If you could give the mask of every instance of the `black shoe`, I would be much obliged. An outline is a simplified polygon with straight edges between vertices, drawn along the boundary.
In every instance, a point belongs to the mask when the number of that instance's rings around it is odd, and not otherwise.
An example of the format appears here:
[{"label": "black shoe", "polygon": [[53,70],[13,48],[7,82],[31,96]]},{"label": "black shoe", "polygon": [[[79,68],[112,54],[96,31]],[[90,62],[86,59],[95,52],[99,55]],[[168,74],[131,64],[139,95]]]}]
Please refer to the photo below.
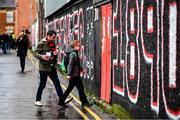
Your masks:
[{"label": "black shoe", "polygon": [[65,102],[63,101],[62,103],[62,99],[61,101],[60,99],[58,105],[62,106],[66,106],[66,104],[67,104],[73,100],[72,96],[71,98],[67,98]]},{"label": "black shoe", "polygon": [[25,74],[25,72],[23,71],[20,72],[21,74]]},{"label": "black shoe", "polygon": [[67,105],[63,102],[59,102],[58,105],[64,107]]},{"label": "black shoe", "polygon": [[82,105],[80,106],[84,107],[88,107],[92,106],[88,103],[82,103]]},{"label": "black shoe", "polygon": [[21,69],[21,73],[24,73],[24,69]]}]

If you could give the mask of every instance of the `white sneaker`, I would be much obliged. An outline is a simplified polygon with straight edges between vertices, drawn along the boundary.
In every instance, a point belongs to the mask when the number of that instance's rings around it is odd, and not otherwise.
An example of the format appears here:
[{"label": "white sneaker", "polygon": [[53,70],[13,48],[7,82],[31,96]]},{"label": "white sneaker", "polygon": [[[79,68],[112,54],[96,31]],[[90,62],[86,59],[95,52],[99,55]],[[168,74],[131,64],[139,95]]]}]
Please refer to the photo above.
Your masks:
[{"label": "white sneaker", "polygon": [[36,101],[35,104],[37,106],[42,106],[42,105],[40,101]]},{"label": "white sneaker", "polygon": [[67,104],[73,100],[73,97],[68,97],[67,99],[66,97],[65,104]]}]

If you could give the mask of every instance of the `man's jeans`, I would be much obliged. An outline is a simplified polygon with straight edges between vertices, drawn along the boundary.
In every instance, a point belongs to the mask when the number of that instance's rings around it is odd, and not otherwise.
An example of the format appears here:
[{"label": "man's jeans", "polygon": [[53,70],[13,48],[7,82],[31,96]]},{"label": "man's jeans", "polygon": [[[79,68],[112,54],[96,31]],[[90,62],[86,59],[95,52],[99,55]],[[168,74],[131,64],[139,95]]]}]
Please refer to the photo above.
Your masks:
[{"label": "man's jeans", "polygon": [[62,88],[61,88],[59,79],[57,73],[56,69],[52,69],[54,70],[50,72],[48,71],[39,71],[40,75],[40,81],[38,91],[37,89],[36,101],[41,101],[41,96],[44,88],[45,88],[47,80],[48,75],[49,76],[53,83],[55,87],[57,93],[60,98],[63,94]]}]

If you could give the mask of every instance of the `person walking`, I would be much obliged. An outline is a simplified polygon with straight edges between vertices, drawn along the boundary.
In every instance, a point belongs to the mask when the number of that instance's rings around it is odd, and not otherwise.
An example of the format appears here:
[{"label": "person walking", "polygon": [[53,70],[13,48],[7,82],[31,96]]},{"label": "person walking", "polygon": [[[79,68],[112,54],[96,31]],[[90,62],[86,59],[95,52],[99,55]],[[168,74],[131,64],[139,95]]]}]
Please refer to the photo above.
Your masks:
[{"label": "person walking", "polygon": [[5,32],[2,36],[3,44],[2,43],[2,48],[3,54],[7,54],[7,49],[8,37],[6,33]]},{"label": "person walking", "polygon": [[64,93],[64,95],[59,99],[59,103],[57,103],[61,106],[65,105],[64,104],[64,100],[65,101],[67,97],[75,86],[77,87],[81,103],[82,106],[89,106],[89,103],[85,94],[84,90],[84,86],[82,80],[80,78],[80,71],[82,71],[82,68],[80,66],[80,60],[78,56],[78,52],[80,49],[80,44],[79,40],[73,40],[70,46],[67,47],[65,51],[65,54],[69,54],[69,63],[67,67],[67,80],[69,80],[69,82],[68,87]]},{"label": "person walking", "polygon": [[[36,96],[36,100],[35,105],[38,106],[42,106],[41,99],[42,93],[44,88],[45,88],[47,80],[48,75],[49,76],[53,83],[55,87],[57,94],[59,97],[60,99],[63,95],[63,92],[61,87],[60,84],[60,83],[56,69],[57,61],[57,52],[55,42],[56,32],[53,30],[49,30],[47,33],[47,34],[46,38],[42,39],[39,43],[37,49],[36,51],[35,49],[35,58],[36,56],[39,60],[39,67],[40,81]],[[69,102],[73,99],[71,98],[68,102]],[[65,105],[65,102],[61,103]]]},{"label": "person walking", "polygon": [[27,55],[28,45],[28,39],[27,35],[23,32],[22,31],[19,35],[19,37],[16,42],[17,51],[17,55],[20,59],[21,72],[24,73],[25,65],[25,59]]}]

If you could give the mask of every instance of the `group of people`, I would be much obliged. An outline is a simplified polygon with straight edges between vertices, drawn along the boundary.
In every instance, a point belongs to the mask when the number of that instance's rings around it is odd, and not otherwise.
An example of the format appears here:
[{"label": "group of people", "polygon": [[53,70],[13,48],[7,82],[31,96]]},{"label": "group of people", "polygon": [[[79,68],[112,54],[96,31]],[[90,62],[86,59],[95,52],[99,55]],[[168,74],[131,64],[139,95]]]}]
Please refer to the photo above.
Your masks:
[{"label": "group of people", "polygon": [[[79,94],[80,99],[82,104],[80,105],[85,106],[89,106],[89,103],[86,96],[84,91],[84,87],[83,83],[80,78],[81,67],[80,66],[80,60],[78,56],[78,52],[80,49],[80,44],[79,40],[73,40],[71,43],[64,52],[68,54],[69,53],[74,52],[77,54],[70,54],[69,59],[69,63],[67,69],[67,80],[69,80],[69,84],[67,88],[64,93],[63,93],[58,76],[56,69],[57,67],[57,54],[58,54],[55,43],[56,33],[54,30],[49,30],[46,37],[40,41],[37,48],[35,52],[35,57],[39,59],[39,69],[40,79],[39,86],[37,90],[35,105],[38,106],[42,106],[41,99],[43,91],[46,85],[47,79],[47,77],[50,77],[55,87],[58,97],[59,95],[59,100],[58,105],[63,106],[63,107],[73,99],[74,98],[68,98],[68,96],[74,87],[77,87]],[[27,54],[27,50],[28,46],[27,45],[27,36],[22,33],[17,40],[17,46],[18,50],[17,54],[20,58],[20,63],[22,70],[22,72],[24,72],[25,62],[25,58]]]},{"label": "group of people", "polygon": [[7,54],[7,50],[11,49],[15,50],[16,48],[17,52],[17,55],[20,59],[21,72],[24,72],[25,64],[25,57],[27,56],[28,44],[28,40],[27,33],[24,31],[22,31],[19,35],[16,41],[16,37],[14,33],[8,34],[0,34],[0,45],[2,48],[3,54]]},{"label": "group of people", "polygon": [[7,50],[14,49],[15,49],[15,34],[13,33],[9,34],[5,33],[1,34],[0,35],[0,45],[2,49],[3,53],[3,54],[7,54]]}]

